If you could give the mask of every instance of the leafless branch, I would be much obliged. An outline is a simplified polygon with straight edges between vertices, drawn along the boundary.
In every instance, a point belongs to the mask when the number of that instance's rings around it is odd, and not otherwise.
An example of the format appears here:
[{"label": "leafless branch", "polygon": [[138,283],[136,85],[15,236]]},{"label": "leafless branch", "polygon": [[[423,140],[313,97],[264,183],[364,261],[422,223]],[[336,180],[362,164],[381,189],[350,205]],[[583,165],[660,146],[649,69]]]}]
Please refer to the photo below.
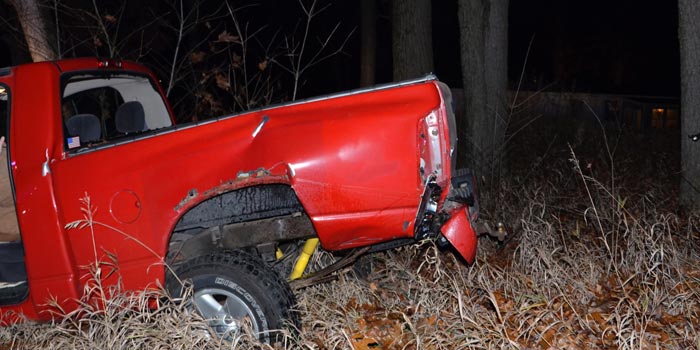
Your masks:
[{"label": "leafless branch", "polygon": [[103,21],[99,10],[95,0],[92,0],[93,5],[96,16],[95,17],[100,28],[104,36],[105,40],[107,46],[109,51],[110,57],[114,57],[114,53],[110,39],[110,36]]},{"label": "leafless branch", "polygon": [[305,53],[308,47],[312,21],[318,15],[327,9],[330,5],[317,9],[317,0],[312,1],[309,6],[305,5],[303,1],[299,0],[299,3],[305,15],[304,29],[301,35],[301,42],[297,44],[295,38],[295,34],[285,37],[284,42],[285,56],[289,58],[289,64],[285,65],[274,57],[270,60],[293,77],[293,85],[292,100],[296,100],[298,93],[301,78],[306,71],[320,63],[341,52],[354,31],[351,31],[337,48],[329,53],[326,52],[332,40],[340,27],[340,23],[336,24],[329,34],[322,39],[318,40],[319,46],[310,59],[305,60]]}]

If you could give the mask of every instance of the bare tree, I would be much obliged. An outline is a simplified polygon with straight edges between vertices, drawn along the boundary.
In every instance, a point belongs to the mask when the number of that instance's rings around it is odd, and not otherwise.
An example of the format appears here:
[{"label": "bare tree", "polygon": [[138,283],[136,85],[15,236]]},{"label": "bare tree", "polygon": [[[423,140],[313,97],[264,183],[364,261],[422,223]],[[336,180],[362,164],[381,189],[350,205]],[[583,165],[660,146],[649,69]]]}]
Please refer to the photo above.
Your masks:
[{"label": "bare tree", "polygon": [[108,57],[124,59],[138,60],[153,42],[144,42],[144,33],[146,28],[150,27],[155,28],[157,22],[164,22],[168,13],[151,16],[147,21],[137,20],[130,18],[127,26],[127,8],[138,6],[135,2],[124,1],[106,4],[102,2],[77,3],[55,0],[51,8],[54,13],[57,37],[57,46],[63,50],[57,54],[61,56],[77,56],[92,55],[100,57]]},{"label": "bare tree", "polygon": [[183,0],[179,0],[171,3],[172,9],[170,12],[175,19],[175,24],[171,25],[166,22],[164,26],[170,28],[175,34],[176,41],[172,58],[169,62],[163,64],[169,66],[168,79],[166,91],[166,96],[170,96],[173,89],[181,80],[185,79],[189,74],[182,72],[194,62],[204,59],[203,53],[197,49],[209,40],[209,35],[201,35],[201,38],[189,42],[190,46],[186,47],[183,43],[187,38],[192,36],[196,32],[196,28],[204,23],[208,23],[219,20],[225,17],[225,13],[222,11],[225,5],[228,6],[228,1],[223,5],[211,6],[210,12],[205,12],[201,10],[202,2],[198,1],[192,1],[189,9],[186,8]]},{"label": "bare tree", "polygon": [[360,35],[361,39],[360,62],[360,86],[364,87],[375,84],[376,52],[376,43],[377,39],[376,26],[376,0],[360,0]]},{"label": "bare tree", "polygon": [[700,101],[698,97],[700,93],[700,24],[697,20],[700,16],[700,3],[695,0],[679,0],[679,31],[680,53],[681,91],[681,109],[682,113],[681,128],[682,137],[681,146],[681,177],[680,196],[681,204],[690,210],[700,208],[700,144],[696,142],[698,132],[700,132]]},{"label": "bare tree", "polygon": [[294,33],[284,37],[283,54],[288,59],[286,63],[274,57],[269,58],[271,62],[276,64],[283,70],[292,75],[293,79],[292,96],[291,100],[296,100],[299,90],[301,82],[301,78],[308,70],[326,60],[342,52],[345,45],[351,36],[354,30],[347,35],[340,44],[334,46],[333,41],[337,35],[341,24],[339,21],[328,34],[323,37],[318,36],[314,47],[311,46],[314,44],[311,31],[311,25],[314,19],[330,6],[319,7],[318,0],[313,0],[307,4],[302,0],[298,0],[305,17],[304,27],[301,33]]},{"label": "bare tree", "polygon": [[[233,9],[227,2],[226,5],[235,29],[236,35],[229,35],[224,40],[220,34],[219,41],[225,41],[237,46],[239,50],[232,50],[228,46],[228,51],[229,61],[233,63],[228,67],[227,79],[225,83],[232,94],[236,105],[241,110],[245,110],[272,103],[273,88],[270,83],[269,75],[270,71],[267,59],[258,62],[255,68],[249,70],[250,43],[257,40],[256,36],[265,28],[263,27],[251,31],[248,24],[242,25],[237,18]],[[265,48],[265,52],[269,52],[269,46]]]},{"label": "bare tree", "polygon": [[507,72],[508,12],[509,0],[459,0],[460,50],[461,54],[462,76],[465,98],[465,115],[461,121],[460,130],[465,130],[461,138],[467,149],[462,149],[477,175],[482,178],[497,177],[501,168],[500,160],[506,124],[507,107]]},{"label": "bare tree", "polygon": [[[260,16],[263,6],[256,4],[233,6],[234,1],[200,0],[117,1],[17,0],[5,0],[10,2],[9,10],[17,9],[22,26],[15,23],[15,19],[0,17],[0,26],[6,38],[10,36],[16,41],[24,41],[23,28],[26,33],[32,55],[49,52],[33,60],[57,59],[49,43],[58,48],[58,57],[104,56],[140,62],[152,69],[160,79],[172,104],[178,121],[199,120],[297,98],[307,72],[341,52],[352,34],[340,35],[341,22],[321,33],[314,28],[319,17],[329,5],[319,5],[320,0],[297,0],[303,13],[295,28],[289,28],[277,22],[264,24],[265,18]],[[242,18],[254,18],[262,24],[238,20]],[[39,17],[42,11],[51,17]]]},{"label": "bare tree", "polygon": [[431,0],[393,0],[392,5],[393,77],[395,81],[413,78],[432,72],[433,68]]},{"label": "bare tree", "polygon": [[10,0],[10,2],[17,12],[18,17],[31,57],[34,62],[56,60],[56,52],[50,44],[47,28],[47,24],[45,19],[42,15],[39,0]]}]

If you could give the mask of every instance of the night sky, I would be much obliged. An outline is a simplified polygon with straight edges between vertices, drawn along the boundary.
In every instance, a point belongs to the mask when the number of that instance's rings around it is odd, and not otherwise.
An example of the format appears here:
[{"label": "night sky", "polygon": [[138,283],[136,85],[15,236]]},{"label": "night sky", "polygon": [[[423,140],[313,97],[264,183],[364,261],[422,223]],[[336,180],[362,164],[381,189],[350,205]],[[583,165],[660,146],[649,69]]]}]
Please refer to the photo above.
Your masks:
[{"label": "night sky", "polygon": [[[606,1],[600,0],[572,1],[548,0],[510,0],[509,75],[513,88],[517,85],[520,74],[524,72],[523,89],[546,89],[556,91],[602,92],[670,96],[677,96],[679,92],[679,60],[677,30],[677,5],[675,1],[644,2],[629,0]],[[313,95],[357,87],[359,78],[359,6],[357,1],[334,1],[326,0],[321,3],[332,4],[323,14],[315,19],[314,28],[321,36],[340,21],[336,44],[352,33],[343,53],[310,70],[303,95]],[[433,1],[433,21],[435,74],[454,88],[462,85],[459,64],[459,39],[456,0]],[[296,1],[262,0],[255,10],[249,12],[251,26],[276,26],[292,29],[302,15]],[[378,18],[377,83],[391,81],[391,29],[389,0],[377,0]],[[11,65],[9,50],[17,50],[7,43],[0,41],[0,66]],[[5,3],[0,3],[0,16],[4,17],[11,13]],[[7,25],[1,25],[0,37],[9,38]],[[528,46],[532,39],[532,45],[529,54],[527,65],[523,67]]]}]

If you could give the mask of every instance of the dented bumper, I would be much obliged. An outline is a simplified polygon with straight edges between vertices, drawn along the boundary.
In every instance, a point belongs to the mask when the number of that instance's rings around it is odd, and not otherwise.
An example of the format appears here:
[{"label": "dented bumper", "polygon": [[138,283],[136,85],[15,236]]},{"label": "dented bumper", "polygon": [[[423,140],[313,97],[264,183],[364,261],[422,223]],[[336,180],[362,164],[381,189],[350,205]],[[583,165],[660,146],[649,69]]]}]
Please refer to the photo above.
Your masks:
[{"label": "dented bumper", "polygon": [[[438,185],[430,181],[426,186],[418,213],[416,224],[415,240],[430,238],[436,238],[439,245],[444,247],[450,245],[464,258],[467,263],[472,264],[475,260],[477,248],[477,220],[479,212],[479,207],[471,174],[467,171],[457,171],[448,188],[444,190]],[[442,204],[438,202],[441,197],[445,198]]]},{"label": "dented bumper", "polygon": [[441,229],[442,236],[447,240],[468,263],[472,264],[475,260],[477,248],[477,237],[476,232],[468,216],[468,207],[466,206],[458,210],[454,211],[450,218],[445,223]]}]

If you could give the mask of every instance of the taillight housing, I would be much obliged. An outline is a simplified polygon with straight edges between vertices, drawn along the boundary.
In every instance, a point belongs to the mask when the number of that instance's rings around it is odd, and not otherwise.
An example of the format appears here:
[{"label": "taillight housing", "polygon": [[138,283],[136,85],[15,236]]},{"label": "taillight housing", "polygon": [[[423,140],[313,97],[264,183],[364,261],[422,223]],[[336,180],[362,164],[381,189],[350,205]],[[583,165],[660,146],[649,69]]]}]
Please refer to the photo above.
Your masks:
[{"label": "taillight housing", "polygon": [[420,173],[422,182],[425,183],[427,179],[433,176],[438,180],[443,178],[443,173],[442,144],[441,133],[439,122],[439,110],[433,110],[425,117],[421,119],[419,127]]}]

